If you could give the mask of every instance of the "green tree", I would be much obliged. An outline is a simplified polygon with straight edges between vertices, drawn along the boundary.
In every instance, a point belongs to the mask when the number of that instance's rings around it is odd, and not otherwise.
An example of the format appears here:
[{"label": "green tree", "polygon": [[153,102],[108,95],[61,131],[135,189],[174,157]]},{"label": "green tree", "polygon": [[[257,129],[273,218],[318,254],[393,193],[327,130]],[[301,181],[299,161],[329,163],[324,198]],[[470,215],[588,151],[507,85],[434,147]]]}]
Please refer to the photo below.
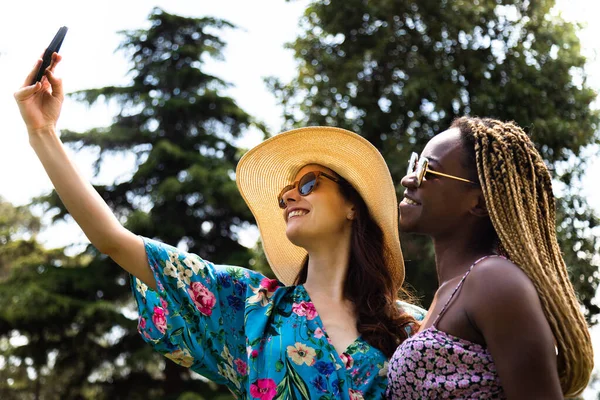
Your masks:
[{"label": "green tree", "polygon": [[0,279],[6,278],[10,271],[12,266],[24,257],[32,254],[26,243],[29,241],[23,240],[19,240],[26,236],[34,239],[41,227],[40,221],[25,207],[16,207],[6,201],[0,195]]},{"label": "green tree", "polygon": [[[132,321],[124,318],[115,306],[106,301],[106,297],[110,298],[110,290],[105,297],[99,294],[103,288],[101,283],[93,292],[81,290],[89,283],[84,267],[91,261],[88,256],[67,257],[61,249],[47,250],[36,241],[36,234],[41,226],[40,221],[25,207],[15,207],[4,201],[0,201],[0,227],[2,244],[0,254],[5,274],[0,282],[0,397],[4,399],[50,399],[71,398],[71,388],[74,382],[85,383],[82,372],[90,371],[88,363],[104,352],[102,329],[96,329],[108,323],[113,327],[134,325]],[[80,354],[91,354],[84,358]]]},{"label": "green tree", "polygon": [[[268,84],[281,103],[286,121],[285,128],[308,125],[334,125],[352,130],[364,136],[380,150],[388,163],[400,194],[402,190],[400,184],[410,152],[420,151],[431,137],[448,127],[453,118],[467,114],[513,120],[527,129],[547,162],[553,170],[576,159],[584,147],[600,141],[597,132],[599,113],[590,107],[597,95],[586,85],[584,69],[585,59],[581,54],[576,26],[550,13],[555,1],[493,0],[466,1],[462,0],[383,0],[374,2],[362,0],[328,0],[311,2],[301,21],[301,33],[289,47],[294,51],[298,64],[298,75],[290,83],[269,79]],[[592,302],[598,283],[597,265],[593,265],[592,257],[600,248],[598,238],[589,232],[599,220],[576,190],[571,189],[581,171],[581,165],[554,176],[567,187],[559,200],[559,236],[576,290],[587,311],[588,320],[600,311]],[[407,268],[407,281],[417,289],[424,306],[428,306],[437,285],[432,250],[428,240],[404,234],[402,238]]]},{"label": "green tree", "polygon": [[[163,360],[147,345],[141,341],[136,329],[135,319],[126,316],[122,309],[128,306],[126,281],[119,276],[120,268],[90,253],[69,257],[60,249],[47,250],[36,241],[35,234],[41,223],[24,207],[15,207],[4,201],[0,203],[0,221],[11,221],[11,230],[16,233],[8,236],[0,250],[0,257],[10,261],[6,276],[0,283],[0,398],[8,400],[116,399],[134,399],[165,398],[161,380]],[[218,389],[216,385],[197,382],[201,384],[188,384],[183,387],[212,396]]]},{"label": "green tree", "polygon": [[[91,148],[100,151],[95,167],[100,168],[106,155],[125,153],[136,155],[135,171],[129,181],[96,188],[131,230],[141,235],[157,238],[174,245],[182,245],[191,251],[212,261],[246,265],[250,252],[238,242],[237,230],[250,223],[251,215],[238,192],[233,177],[240,152],[234,143],[254,121],[230,98],[219,93],[230,85],[217,77],[204,73],[201,68],[206,57],[220,59],[225,43],[215,34],[218,30],[234,27],[229,22],[212,18],[186,18],[169,14],[157,8],[153,10],[149,18],[152,25],[149,29],[124,32],[126,38],[119,48],[132,60],[132,84],[124,87],[107,87],[74,93],[73,98],[91,104],[99,100],[116,101],[122,109],[111,126],[80,133],[63,130],[62,140],[79,148]],[[66,212],[63,207],[57,218],[63,217]],[[55,196],[53,205],[60,207],[60,203]]]},{"label": "green tree", "polygon": [[[208,58],[220,59],[225,45],[218,35],[222,29],[234,28],[229,22],[212,18],[186,18],[170,14],[156,7],[149,16],[151,28],[124,32],[124,40],[119,49],[131,59],[131,85],[99,88],[70,94],[76,99],[92,105],[98,101],[115,102],[121,109],[111,125],[81,133],[63,130],[61,140],[77,149],[86,148],[98,151],[97,172],[104,168],[106,156],[118,154],[133,155],[137,163],[130,179],[96,188],[125,226],[135,233],[180,246],[214,262],[250,266],[264,266],[260,251],[246,248],[238,243],[238,231],[254,222],[235,185],[235,168],[241,152],[234,143],[252,125],[264,128],[237,106],[234,100],[220,94],[228,83],[203,71],[203,63]],[[137,333],[128,275],[90,245],[84,254],[88,259],[85,267],[45,269],[43,275],[20,276],[12,292],[29,284],[46,287],[52,294],[41,298],[48,307],[55,307],[61,318],[56,321],[31,307],[12,319],[20,323],[37,314],[35,325],[43,337],[61,338],[60,345],[50,347],[30,341],[47,363],[56,359],[55,363],[48,367],[56,381],[45,380],[48,390],[62,388],[55,397],[62,399],[138,399],[231,398],[226,388],[205,380],[154,352]],[[64,218],[67,213],[55,192],[38,200],[49,208],[58,210],[54,220]],[[74,305],[72,311],[61,310],[61,302]],[[71,332],[71,348],[61,339]],[[22,374],[25,366],[21,364],[17,369]],[[56,332],[48,330],[47,326],[56,327]]]}]

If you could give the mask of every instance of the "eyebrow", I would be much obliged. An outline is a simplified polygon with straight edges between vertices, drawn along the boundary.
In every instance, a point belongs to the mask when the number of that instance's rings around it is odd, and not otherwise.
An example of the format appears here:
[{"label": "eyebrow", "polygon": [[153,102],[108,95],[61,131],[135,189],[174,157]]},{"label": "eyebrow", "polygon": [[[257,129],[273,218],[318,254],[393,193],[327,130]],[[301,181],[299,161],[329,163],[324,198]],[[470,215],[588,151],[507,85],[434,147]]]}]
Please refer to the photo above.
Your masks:
[{"label": "eyebrow", "polygon": [[438,167],[442,166],[441,165],[440,160],[433,156],[426,156],[426,158],[431,162],[429,163],[434,162],[432,163],[437,164]]}]

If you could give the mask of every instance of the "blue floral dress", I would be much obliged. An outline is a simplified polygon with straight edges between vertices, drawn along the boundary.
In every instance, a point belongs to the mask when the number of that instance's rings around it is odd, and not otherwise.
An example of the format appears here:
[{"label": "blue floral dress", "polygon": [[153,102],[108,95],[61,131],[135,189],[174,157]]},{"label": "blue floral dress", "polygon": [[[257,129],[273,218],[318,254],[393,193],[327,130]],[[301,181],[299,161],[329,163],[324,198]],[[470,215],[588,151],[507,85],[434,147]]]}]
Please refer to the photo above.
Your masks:
[{"label": "blue floral dress", "polygon": [[266,400],[279,399],[383,399],[387,382],[387,359],[381,352],[359,337],[340,356],[330,343],[317,311],[303,286],[285,286],[256,272],[239,267],[215,265],[196,256],[159,242],[144,238],[148,260],[157,283],[157,292],[151,289],[136,278],[132,278],[133,292],[138,305],[139,316],[138,329],[143,338],[167,358],[229,388],[237,398]]}]

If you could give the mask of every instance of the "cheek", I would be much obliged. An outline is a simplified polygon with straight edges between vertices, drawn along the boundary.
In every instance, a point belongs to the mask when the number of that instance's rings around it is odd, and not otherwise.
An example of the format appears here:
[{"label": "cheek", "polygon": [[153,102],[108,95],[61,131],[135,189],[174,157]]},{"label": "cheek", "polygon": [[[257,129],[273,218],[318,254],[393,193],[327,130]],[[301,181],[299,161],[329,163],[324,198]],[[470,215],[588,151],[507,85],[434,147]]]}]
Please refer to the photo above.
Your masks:
[{"label": "cheek", "polygon": [[327,206],[316,209],[313,218],[313,222],[318,223],[324,223],[331,224],[337,221],[342,222],[345,218],[345,214],[343,210],[340,206],[331,205],[327,205]]},{"label": "cheek", "polygon": [[446,215],[452,212],[454,206],[455,206],[457,199],[453,197],[446,193],[440,193],[439,196],[432,197],[427,199],[427,201],[423,203],[423,208],[427,214],[436,215]]},{"label": "cheek", "polygon": [[446,190],[448,191],[440,191],[439,195],[426,199],[428,200],[424,205],[424,214],[426,214],[426,218],[433,220],[438,224],[444,225],[449,224],[456,223],[462,220],[466,211],[464,194],[457,191]]},{"label": "cheek", "polygon": [[311,219],[313,223],[320,225],[331,225],[338,226],[347,221],[347,215],[349,211],[349,207],[344,202],[337,199],[328,199],[330,200],[317,203],[315,202],[313,210],[314,212]]}]

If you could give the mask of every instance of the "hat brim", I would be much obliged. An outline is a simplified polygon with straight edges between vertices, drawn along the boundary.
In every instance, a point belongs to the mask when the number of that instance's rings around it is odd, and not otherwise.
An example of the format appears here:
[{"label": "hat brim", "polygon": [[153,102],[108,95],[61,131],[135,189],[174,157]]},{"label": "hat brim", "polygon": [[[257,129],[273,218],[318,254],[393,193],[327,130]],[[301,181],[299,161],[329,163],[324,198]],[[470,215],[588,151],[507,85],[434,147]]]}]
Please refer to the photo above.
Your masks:
[{"label": "hat brim", "polygon": [[382,229],[388,264],[392,278],[401,286],[404,279],[404,263],[400,246],[398,226],[398,206],[396,193],[388,167],[379,151],[368,141],[355,133],[339,128],[318,126],[296,129],[279,134],[266,140],[249,151],[240,159],[236,171],[236,182],[241,194],[255,217],[260,233],[265,254],[270,266],[279,280],[287,285],[292,285],[301,268],[307,254],[306,250],[291,243],[286,236],[286,226],[282,212],[278,205],[277,196],[281,189],[292,182],[300,169],[309,164],[319,164],[332,170],[349,182],[359,193],[365,202],[372,218]]}]

